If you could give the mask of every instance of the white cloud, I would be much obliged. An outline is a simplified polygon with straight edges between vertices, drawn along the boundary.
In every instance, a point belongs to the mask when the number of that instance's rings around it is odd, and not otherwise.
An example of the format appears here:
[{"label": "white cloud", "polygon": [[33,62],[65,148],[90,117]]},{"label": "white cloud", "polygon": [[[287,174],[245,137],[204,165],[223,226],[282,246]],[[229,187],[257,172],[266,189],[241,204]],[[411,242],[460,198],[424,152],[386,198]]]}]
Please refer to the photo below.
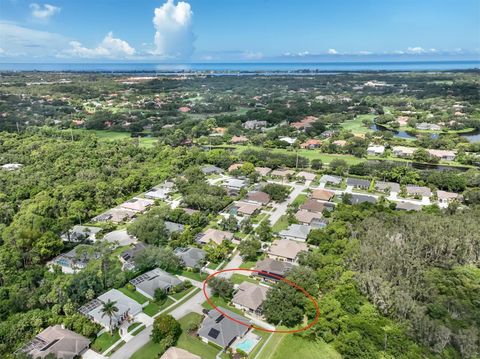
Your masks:
[{"label": "white cloud", "polygon": [[415,46],[417,47],[408,47],[406,50],[397,52],[398,53],[417,54],[435,53],[438,52],[435,48],[425,49],[419,46]]},{"label": "white cloud", "polygon": [[38,19],[45,20],[58,13],[62,10],[60,9],[62,8],[48,4],[44,4],[43,6],[36,3],[32,3],[31,5],[30,3],[30,8],[32,11],[32,16]]},{"label": "white cloud", "polygon": [[327,50],[327,54],[334,55],[338,54],[338,51],[335,49],[331,48]]},{"label": "white cloud", "polygon": [[0,42],[4,51],[4,56],[13,57],[25,56],[38,58],[39,57],[46,57],[55,55],[68,45],[68,40],[65,36],[58,34],[45,31],[36,30],[20,26],[12,22],[0,21]]},{"label": "white cloud", "polygon": [[134,48],[125,41],[118,38],[113,37],[113,33],[109,32],[98,46],[94,48],[90,48],[83,46],[80,42],[76,41],[71,41],[70,44],[71,48],[65,52],[72,57],[92,58],[124,58],[133,56],[136,52]]},{"label": "white cloud", "polygon": [[242,59],[251,60],[258,60],[263,58],[263,53],[260,52],[246,51],[244,52],[243,52],[241,56],[244,58]]},{"label": "white cloud", "polygon": [[154,14],[153,23],[156,31],[154,39],[155,47],[153,54],[166,58],[186,58],[190,57],[194,50],[194,42],[195,38],[192,29],[192,23],[193,13],[189,3],[182,1],[175,5],[174,0],[168,0],[163,5],[155,9]]}]

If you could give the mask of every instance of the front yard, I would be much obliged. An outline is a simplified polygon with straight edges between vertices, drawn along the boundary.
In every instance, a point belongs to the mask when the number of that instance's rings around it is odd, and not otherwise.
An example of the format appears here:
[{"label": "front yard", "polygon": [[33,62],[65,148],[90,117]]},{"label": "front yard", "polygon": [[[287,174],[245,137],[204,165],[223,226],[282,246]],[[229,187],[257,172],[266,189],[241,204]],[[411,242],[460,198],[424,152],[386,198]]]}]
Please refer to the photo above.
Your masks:
[{"label": "front yard", "polygon": [[118,330],[116,330],[111,336],[109,332],[106,332],[96,338],[91,345],[91,349],[92,349],[99,353],[102,353],[109,348],[119,340],[120,340],[120,336]]}]

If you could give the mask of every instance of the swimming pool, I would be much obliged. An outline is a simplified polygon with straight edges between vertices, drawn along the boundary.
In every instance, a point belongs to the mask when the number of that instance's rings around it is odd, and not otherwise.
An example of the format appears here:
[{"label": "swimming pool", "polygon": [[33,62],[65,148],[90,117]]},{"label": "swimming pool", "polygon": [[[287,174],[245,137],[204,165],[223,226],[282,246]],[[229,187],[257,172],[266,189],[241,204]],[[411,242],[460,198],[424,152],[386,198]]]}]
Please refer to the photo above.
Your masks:
[{"label": "swimming pool", "polygon": [[259,341],[258,337],[256,337],[248,336],[238,342],[235,346],[235,349],[239,349],[246,353],[250,353],[255,346]]}]

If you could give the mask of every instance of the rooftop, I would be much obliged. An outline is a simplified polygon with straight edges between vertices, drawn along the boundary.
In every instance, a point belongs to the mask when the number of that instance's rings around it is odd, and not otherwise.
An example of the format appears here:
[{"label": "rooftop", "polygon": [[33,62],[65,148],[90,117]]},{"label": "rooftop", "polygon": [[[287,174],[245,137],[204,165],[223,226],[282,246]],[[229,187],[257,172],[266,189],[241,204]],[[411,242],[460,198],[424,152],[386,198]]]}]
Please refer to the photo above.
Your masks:
[{"label": "rooftop", "polygon": [[282,257],[294,260],[300,252],[304,251],[308,251],[308,247],[305,243],[289,240],[282,239],[278,240],[275,240],[270,247],[267,253],[274,256]]},{"label": "rooftop", "polygon": [[268,288],[264,286],[248,282],[244,282],[239,285],[238,290],[235,294],[232,300],[233,303],[241,306],[245,307],[254,311],[258,310],[261,306],[266,298],[266,294],[268,290]]}]

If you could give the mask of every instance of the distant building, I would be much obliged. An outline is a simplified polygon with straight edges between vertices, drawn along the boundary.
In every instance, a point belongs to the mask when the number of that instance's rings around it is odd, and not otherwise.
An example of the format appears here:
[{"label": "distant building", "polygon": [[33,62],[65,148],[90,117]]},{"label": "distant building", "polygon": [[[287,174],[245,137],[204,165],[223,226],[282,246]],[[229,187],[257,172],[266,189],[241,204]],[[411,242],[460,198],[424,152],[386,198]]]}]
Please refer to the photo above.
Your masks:
[{"label": "distant building", "polygon": [[210,165],[206,165],[201,168],[201,170],[205,175],[216,174],[221,174],[225,171],[224,170],[216,166]]},{"label": "distant building", "polygon": [[13,171],[21,169],[23,166],[22,164],[16,163],[9,163],[1,166],[0,168],[7,171]]},{"label": "distant building", "polygon": [[256,172],[261,176],[267,176],[272,170],[271,168],[265,167],[255,167],[255,172]]},{"label": "distant building", "polygon": [[460,200],[462,196],[457,193],[452,192],[448,192],[440,190],[438,190],[437,193],[438,202],[441,204],[445,204],[447,205],[452,202],[456,200]]},{"label": "distant building", "polygon": [[375,181],[375,186],[374,186],[377,191],[386,193],[390,193],[394,192],[395,193],[399,193],[400,191],[400,186],[398,183],[390,182],[379,181]]},{"label": "distant building", "polygon": [[285,277],[292,268],[293,264],[288,262],[275,260],[271,258],[266,258],[261,260],[256,263],[255,270],[260,271],[254,274],[264,280],[272,282],[276,282],[280,279],[276,277]]},{"label": "distant building", "polygon": [[281,239],[282,240],[275,240],[270,247],[267,252],[268,256],[272,259],[279,261],[283,261],[293,263],[297,262],[298,255],[302,252],[308,251],[308,247],[307,244],[301,242]]},{"label": "distant building", "polygon": [[367,149],[367,154],[370,155],[382,155],[385,151],[385,146],[381,145],[369,145],[369,147]]},{"label": "distant building", "polygon": [[456,152],[451,150],[450,150],[429,149],[427,151],[430,155],[438,158],[442,160],[453,161],[455,160],[456,156]]},{"label": "distant building", "polygon": [[330,184],[329,183],[339,186],[341,184],[343,180],[342,177],[329,175],[323,175],[320,179],[320,183]]},{"label": "distant building", "polygon": [[369,180],[354,178],[347,178],[347,186],[351,186],[351,187],[364,190],[368,190],[370,186],[371,181]]},{"label": "distant building", "polygon": [[436,124],[429,123],[425,122],[423,122],[416,125],[416,129],[421,130],[439,131],[443,128],[442,127]]},{"label": "distant building", "polygon": [[367,195],[356,194],[352,194],[350,203],[353,204],[370,203],[375,204],[377,201],[376,197]]},{"label": "distant building", "polygon": [[407,202],[399,202],[396,204],[396,208],[397,210],[414,211],[420,211],[422,210],[422,206],[418,204],[415,204]]},{"label": "distant building", "polygon": [[60,325],[53,326],[50,326],[42,331],[33,339],[19,349],[16,353],[24,353],[32,358],[44,358],[48,356],[52,356],[56,358],[67,359],[73,359],[79,357],[83,352],[87,350],[90,344],[90,340],[74,332],[67,329]]},{"label": "distant building", "polygon": [[65,253],[63,253],[52,259],[48,264],[50,266],[55,265],[59,265],[63,273],[72,274],[80,271],[85,268],[90,261],[99,258],[99,254],[93,251],[94,246],[84,245],[80,245]]},{"label": "distant building", "polygon": [[313,149],[321,147],[322,143],[320,140],[314,139],[310,139],[300,145],[301,148],[306,149]]},{"label": "distant building", "polygon": [[307,240],[308,235],[312,229],[312,227],[308,225],[292,224],[285,230],[280,231],[279,236],[283,239],[293,240],[297,241],[304,242]]},{"label": "distant building", "polygon": [[197,237],[196,241],[202,244],[208,244],[212,242],[218,245],[219,245],[225,240],[232,240],[234,236],[233,237],[233,233],[225,231],[218,230],[213,228],[208,228],[204,233],[200,233]]},{"label": "distant building", "polygon": [[234,144],[242,144],[248,142],[248,138],[244,136],[233,136],[231,140],[231,143]]},{"label": "distant building", "polygon": [[261,204],[246,202],[238,201],[233,204],[233,205],[231,209],[231,213],[235,215],[247,216],[251,216],[258,212],[261,208]]},{"label": "distant building", "polygon": [[61,237],[63,241],[76,242],[88,241],[95,242],[97,233],[101,232],[102,228],[98,227],[88,226],[75,225],[75,226],[62,236]]},{"label": "distant building", "polygon": [[295,176],[298,178],[302,178],[307,181],[313,181],[315,178],[317,176],[313,173],[305,171],[301,171]]},{"label": "distant building", "polygon": [[204,263],[206,255],[205,251],[201,249],[193,247],[187,248],[176,248],[173,253],[182,261],[185,267],[190,268],[201,268]]},{"label": "distant building", "polygon": [[166,293],[170,292],[172,288],[182,283],[182,281],[175,276],[164,271],[158,268],[156,268],[131,280],[130,283],[135,286],[136,290],[147,298],[152,299],[154,298],[156,289],[160,289]]},{"label": "distant building", "polygon": [[148,208],[154,204],[154,201],[150,199],[142,198],[137,198],[135,197],[121,204],[120,207],[125,209],[130,210],[141,213],[145,212]]},{"label": "distant building", "polygon": [[242,125],[244,128],[249,130],[262,129],[266,127],[267,127],[267,121],[250,120],[248,121],[247,121]]},{"label": "distant building", "polygon": [[413,147],[399,146],[395,146],[392,148],[392,152],[395,156],[400,157],[408,157],[413,156],[413,155],[417,149]]},{"label": "distant building", "polygon": [[406,188],[407,195],[408,194],[413,196],[430,197],[432,194],[430,188],[422,186],[411,185],[407,185]]}]

